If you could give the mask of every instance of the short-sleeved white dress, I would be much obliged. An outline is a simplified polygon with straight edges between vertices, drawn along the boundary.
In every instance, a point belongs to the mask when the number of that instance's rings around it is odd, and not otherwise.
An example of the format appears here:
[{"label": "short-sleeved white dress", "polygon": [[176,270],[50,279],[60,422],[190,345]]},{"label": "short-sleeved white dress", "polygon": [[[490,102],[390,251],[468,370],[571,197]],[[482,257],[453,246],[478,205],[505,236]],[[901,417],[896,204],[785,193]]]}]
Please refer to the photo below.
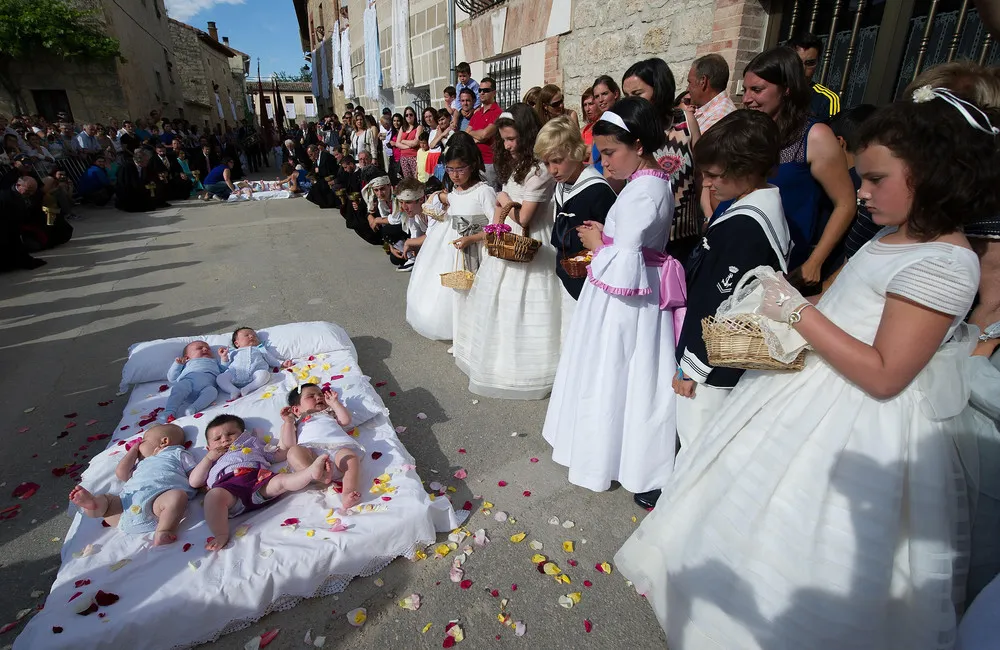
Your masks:
[{"label": "short-sleeved white dress", "polygon": [[[895,398],[877,399],[846,379],[815,353],[808,356],[805,369],[796,373],[747,372],[703,434],[678,455],[675,471],[655,508],[615,556],[617,566],[653,607],[672,650],[711,649],[922,650],[953,648],[967,562],[968,524],[963,474],[944,420],[931,418],[961,371],[957,343],[945,343],[919,376]],[[968,312],[979,283],[979,260],[971,250],[943,243],[893,245],[880,241],[888,228],[851,259],[817,307],[848,334],[870,345],[875,340],[888,292],[955,317],[947,342]]]},{"label": "short-sleeved white dress", "polygon": [[544,438],[553,448],[553,460],[569,468],[569,482],[598,492],[609,489],[612,481],[617,481],[628,491],[636,493],[662,487],[670,476],[676,446],[675,399],[671,381],[676,367],[672,312],[660,309],[660,269],[644,264],[643,247],[663,252],[669,239],[674,203],[672,187],[662,172],[635,177],[627,184],[608,214],[603,233],[615,242],[597,250],[589,268],[589,279],[582,291],[565,341],[543,429]]},{"label": "short-sleeved white dress", "polygon": [[[550,393],[559,358],[561,318],[561,285],[555,271],[555,251],[550,242],[554,213],[553,195],[556,182],[539,163],[528,174],[522,184],[509,180],[502,188],[514,201],[539,203],[530,222],[527,235],[543,243],[530,263],[518,263],[487,256],[483,259],[455,332],[454,351],[457,365],[469,378],[469,390],[477,395],[507,399],[541,399]],[[521,233],[521,228],[509,215],[507,222],[515,233]]]}]

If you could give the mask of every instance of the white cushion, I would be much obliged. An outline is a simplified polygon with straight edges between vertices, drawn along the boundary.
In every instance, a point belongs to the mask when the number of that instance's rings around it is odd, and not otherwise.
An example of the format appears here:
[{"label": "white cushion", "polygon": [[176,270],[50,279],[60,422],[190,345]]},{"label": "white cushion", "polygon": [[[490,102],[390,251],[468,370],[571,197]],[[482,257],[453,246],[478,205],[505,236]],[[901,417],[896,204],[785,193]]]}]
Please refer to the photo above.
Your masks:
[{"label": "white cushion", "polygon": [[[280,325],[256,330],[260,339],[282,359],[297,359],[324,352],[348,351],[356,361],[357,357],[356,350],[345,330],[338,325],[328,322],[304,322]],[[233,347],[230,333],[161,339],[133,344],[129,349],[129,356],[123,369],[120,390],[125,391],[132,384],[165,380],[168,371],[175,358],[181,356],[186,345],[197,340],[205,340],[214,351],[221,347]]]}]

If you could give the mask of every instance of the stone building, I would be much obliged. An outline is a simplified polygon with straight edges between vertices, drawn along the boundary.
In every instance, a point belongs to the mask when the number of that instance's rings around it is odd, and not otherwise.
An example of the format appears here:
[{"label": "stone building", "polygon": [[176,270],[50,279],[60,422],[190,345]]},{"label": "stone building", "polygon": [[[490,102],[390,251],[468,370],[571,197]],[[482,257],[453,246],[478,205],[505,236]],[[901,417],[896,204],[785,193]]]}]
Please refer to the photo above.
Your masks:
[{"label": "stone building", "polygon": [[[51,120],[60,112],[66,112],[77,122],[106,122],[111,116],[120,119],[146,117],[153,108],[165,115],[175,115],[183,107],[180,85],[177,80],[167,15],[162,0],[133,0],[126,2],[111,0],[73,0],[74,5],[95,11],[94,20],[103,32],[119,40],[123,60],[98,63],[75,62],[53,57],[39,56],[11,63],[11,76],[20,91],[20,105],[30,113],[39,113]],[[0,90],[0,113],[7,114],[14,112],[15,101],[4,90]]]},{"label": "stone building", "polygon": [[183,116],[191,122],[207,129],[236,127],[245,116],[245,83],[242,75],[234,74],[233,59],[243,60],[241,55],[219,40],[218,30],[214,22],[209,22],[207,32],[169,18],[170,31],[177,63],[175,75],[181,87],[184,105]]},{"label": "stone building", "polygon": [[[277,85],[279,100],[285,115],[285,127],[291,123],[300,124],[304,122],[316,122],[321,115],[319,101],[312,93],[310,82],[277,81]],[[258,120],[260,124],[265,119],[274,119],[275,111],[273,104],[274,100],[274,82],[270,79],[262,79],[255,78],[248,80],[248,90]],[[263,86],[264,96],[264,103],[260,107],[260,99],[259,84]]]},{"label": "stone building", "polygon": [[333,84],[334,46],[339,49],[340,35],[334,28],[346,29],[348,25],[346,4],[342,6],[339,0],[293,0],[299,26],[301,45],[307,61],[316,76],[317,81],[315,89],[309,84],[310,97],[315,101],[317,114],[321,116],[334,112],[341,115],[344,111],[347,102],[342,91],[342,85]]}]

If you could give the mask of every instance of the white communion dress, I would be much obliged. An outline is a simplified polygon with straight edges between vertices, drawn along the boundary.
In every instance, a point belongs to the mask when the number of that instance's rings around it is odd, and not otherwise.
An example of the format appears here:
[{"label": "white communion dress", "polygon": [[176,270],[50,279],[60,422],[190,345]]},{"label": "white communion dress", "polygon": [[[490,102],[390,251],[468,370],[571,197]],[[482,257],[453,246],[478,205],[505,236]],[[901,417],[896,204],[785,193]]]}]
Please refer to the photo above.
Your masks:
[{"label": "white communion dress", "polygon": [[462,236],[455,224],[470,223],[469,218],[478,221],[480,228],[487,218],[492,216],[495,205],[495,192],[483,182],[465,191],[454,190],[448,194],[449,206],[445,220],[441,222],[430,219],[426,239],[421,247],[410,275],[407,292],[406,321],[417,333],[428,339],[445,341],[452,340],[455,321],[454,311],[459,303],[464,303],[467,292],[442,286],[440,275],[460,268],[459,256],[464,255],[453,246],[453,242]]},{"label": "white communion dress", "polygon": [[[554,212],[553,195],[556,182],[539,163],[526,176],[522,184],[509,179],[502,189],[517,203],[538,202],[526,235],[543,243],[530,263],[518,263],[487,256],[483,260],[456,329],[454,351],[457,365],[469,378],[469,390],[476,394],[494,398],[531,400],[544,398],[551,390],[559,358],[560,342],[562,288],[555,271],[555,250],[550,243]],[[507,222],[515,233],[522,233],[521,227],[508,215]]]},{"label": "white communion dress", "polygon": [[613,480],[635,494],[664,486],[670,474],[675,454],[675,397],[671,384],[675,366],[673,312],[660,309],[661,268],[645,264],[642,248],[663,252],[669,238],[674,202],[670,183],[660,171],[653,175],[639,175],[629,181],[608,214],[603,233],[615,241],[597,250],[589,268],[590,276],[581,293],[565,341],[543,429],[543,437],[553,448],[553,461],[569,468],[569,482],[596,491],[608,490]]},{"label": "white communion dress", "polygon": [[[846,379],[814,352],[808,355],[805,369],[795,373],[747,372],[706,430],[678,455],[675,471],[655,508],[614,557],[618,567],[652,606],[672,650],[710,649],[825,650],[941,650],[954,647],[958,609],[962,601],[969,525],[963,473],[945,422],[964,408],[963,400],[948,393],[960,381],[961,359],[969,355],[972,345],[947,342],[913,381],[894,398],[876,399]],[[970,308],[979,282],[979,260],[971,250],[943,243],[893,245],[880,240],[892,229],[885,229],[854,256],[818,304],[820,311],[848,334],[869,345],[876,339],[888,292],[954,317],[947,341]]]}]

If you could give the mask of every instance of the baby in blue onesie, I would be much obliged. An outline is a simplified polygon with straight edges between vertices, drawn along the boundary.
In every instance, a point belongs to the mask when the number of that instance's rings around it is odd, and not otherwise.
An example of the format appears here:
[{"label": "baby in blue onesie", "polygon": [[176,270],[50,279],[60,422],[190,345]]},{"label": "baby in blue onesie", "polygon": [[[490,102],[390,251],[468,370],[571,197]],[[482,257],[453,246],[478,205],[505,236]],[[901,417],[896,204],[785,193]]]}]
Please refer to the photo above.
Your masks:
[{"label": "baby in blue onesie", "polygon": [[230,399],[234,399],[240,395],[245,396],[266,385],[271,379],[271,368],[276,367],[287,368],[294,364],[290,361],[281,361],[261,343],[255,331],[247,327],[239,327],[233,332],[232,341],[235,350],[231,351],[227,348],[219,348],[219,354],[226,369],[217,378],[218,386],[228,393]]},{"label": "baby in blue onesie", "polygon": [[[184,356],[176,358],[167,373],[167,379],[171,387],[165,410],[159,414],[160,422],[170,422],[179,415],[189,415],[199,412],[214,402],[218,395],[216,387],[216,379],[223,369],[213,355],[210,346],[204,341],[195,341],[184,347]],[[188,407],[180,412],[185,403]]]},{"label": "baby in blue onesie", "polygon": [[197,464],[184,446],[186,434],[178,425],[166,424],[152,427],[144,433],[142,441],[130,447],[118,464],[115,474],[124,484],[120,494],[93,494],[81,486],[74,487],[69,496],[71,502],[78,506],[87,517],[104,518],[109,525],[131,534],[153,533],[153,546],[169,544],[177,540],[176,531],[186,511],[188,500],[198,492],[190,486],[188,476]]}]

